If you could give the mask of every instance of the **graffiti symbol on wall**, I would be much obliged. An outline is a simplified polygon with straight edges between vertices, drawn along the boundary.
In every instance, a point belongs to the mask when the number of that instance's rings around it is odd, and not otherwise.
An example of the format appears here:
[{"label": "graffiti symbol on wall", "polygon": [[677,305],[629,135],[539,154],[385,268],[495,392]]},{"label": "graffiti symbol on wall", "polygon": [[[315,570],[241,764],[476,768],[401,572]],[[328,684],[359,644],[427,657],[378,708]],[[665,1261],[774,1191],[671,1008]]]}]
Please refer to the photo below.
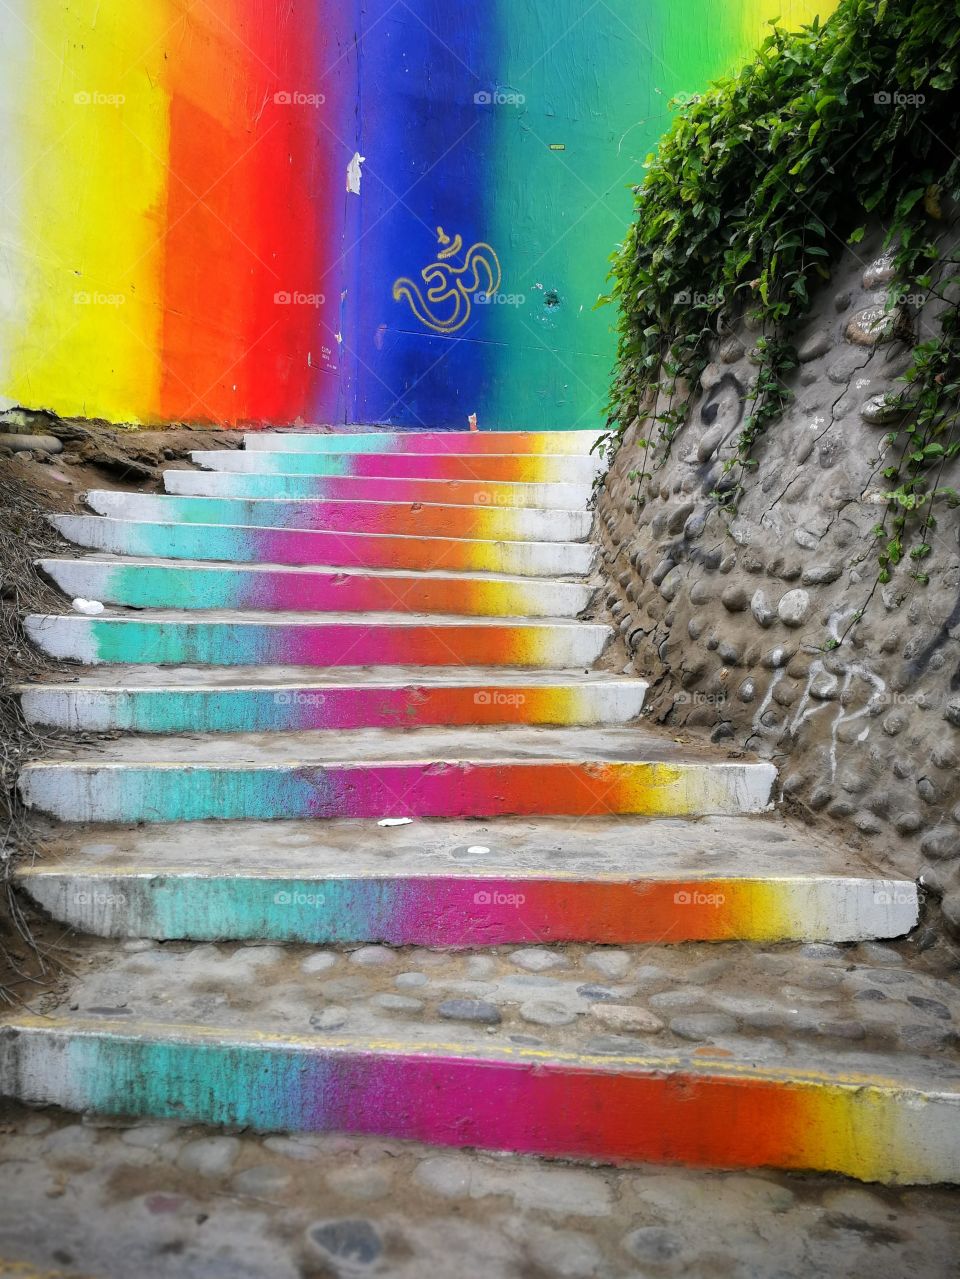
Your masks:
[{"label": "graffiti symbol on wall", "polygon": [[[394,282],[392,293],[395,301],[406,300],[418,321],[434,332],[447,335],[457,332],[469,321],[473,302],[479,295],[488,300],[498,292],[502,275],[499,259],[491,246],[483,242],[474,243],[464,254],[462,238],[458,233],[452,238],[446,235],[442,227],[437,227],[438,248],[436,259],[420,272],[425,289],[409,278],[401,277]],[[454,260],[463,253],[463,265],[456,266]]]}]

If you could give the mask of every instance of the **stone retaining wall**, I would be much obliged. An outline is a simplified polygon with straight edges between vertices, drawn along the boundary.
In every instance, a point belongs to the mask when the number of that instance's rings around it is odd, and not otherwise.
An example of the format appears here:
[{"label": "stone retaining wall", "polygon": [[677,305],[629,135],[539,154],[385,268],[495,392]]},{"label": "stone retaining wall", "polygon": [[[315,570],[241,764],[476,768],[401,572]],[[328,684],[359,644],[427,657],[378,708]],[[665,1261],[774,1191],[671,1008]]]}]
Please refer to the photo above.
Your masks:
[{"label": "stone retaining wall", "polygon": [[[931,307],[882,312],[892,272],[877,240],[845,256],[798,339],[801,364],[792,376],[793,404],[758,446],[759,467],[750,478],[736,519],[721,512],[710,494],[723,479],[722,461],[733,455],[754,367],[749,356],[757,338],[745,322],[719,340],[688,424],[676,438],[670,458],[642,482],[631,476],[643,458],[636,425],[628,434],[599,495],[598,513],[610,587],[604,605],[619,626],[629,670],[651,680],[650,713],[659,721],[755,752],[779,763],[783,797],[819,820],[837,820],[867,845],[883,868],[948,886],[960,853],[960,517],[941,505],[924,587],[901,565],[888,585],[879,585],[875,527],[884,512],[875,497],[885,486],[889,410],[881,398],[910,364],[911,333],[929,337],[936,314]],[[958,487],[957,465],[940,482]]]}]

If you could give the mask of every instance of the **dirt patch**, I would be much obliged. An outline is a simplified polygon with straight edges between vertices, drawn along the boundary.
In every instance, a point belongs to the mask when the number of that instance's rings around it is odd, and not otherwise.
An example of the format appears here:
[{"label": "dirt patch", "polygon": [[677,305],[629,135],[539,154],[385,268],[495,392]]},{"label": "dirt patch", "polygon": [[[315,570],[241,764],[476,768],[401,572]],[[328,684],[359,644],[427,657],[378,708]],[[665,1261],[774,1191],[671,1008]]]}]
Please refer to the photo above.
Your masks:
[{"label": "dirt patch", "polygon": [[[27,815],[16,793],[16,780],[24,761],[41,753],[58,734],[38,731],[24,722],[15,685],[53,678],[70,678],[70,664],[58,663],[33,647],[23,630],[22,619],[27,613],[69,611],[69,602],[41,578],[34,565],[37,558],[73,552],[46,520],[46,513],[83,511],[83,494],[92,487],[159,492],[165,469],[191,468],[191,449],[240,447],[241,432],[181,429],[138,431],[112,428],[105,424],[60,419],[48,413],[14,410],[0,414],[0,1003],[29,1001],[35,991],[47,988],[60,965],[57,958],[64,930],[45,921],[14,887],[11,876],[16,861],[31,854],[36,841]],[[26,437],[53,437],[63,448],[58,452],[20,447]]]}]

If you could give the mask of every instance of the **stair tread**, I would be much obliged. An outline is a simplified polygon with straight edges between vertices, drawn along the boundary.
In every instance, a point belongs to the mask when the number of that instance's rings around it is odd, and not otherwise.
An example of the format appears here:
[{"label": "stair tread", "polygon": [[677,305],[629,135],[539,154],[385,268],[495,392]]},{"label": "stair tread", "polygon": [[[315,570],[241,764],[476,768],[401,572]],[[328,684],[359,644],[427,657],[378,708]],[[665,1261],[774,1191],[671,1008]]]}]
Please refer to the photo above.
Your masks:
[{"label": "stair tread", "polygon": [[31,625],[67,619],[78,623],[95,622],[106,619],[144,623],[153,621],[174,622],[199,626],[225,622],[237,626],[249,625],[282,627],[299,625],[317,627],[340,625],[414,627],[528,627],[540,629],[562,628],[580,633],[586,627],[594,632],[612,634],[612,628],[604,623],[561,618],[495,617],[466,617],[454,614],[429,614],[382,612],[332,612],[320,614],[288,611],[265,612],[259,613],[253,610],[214,609],[201,611],[177,609],[128,609],[107,605],[103,612],[92,617],[68,611],[60,614],[31,614],[24,620]]},{"label": "stair tread", "polygon": [[[214,505],[237,503],[265,514],[281,508],[301,508],[307,512],[356,506],[362,508],[385,508],[407,511],[414,507],[428,511],[449,511],[455,515],[482,514],[486,511],[509,510],[514,513],[530,510],[542,517],[592,518],[592,513],[563,507],[541,507],[529,508],[492,505],[488,507],[473,502],[433,501],[410,499],[381,499],[369,497],[335,498],[264,496],[236,497],[209,495],[191,495],[168,492],[158,493],[140,493],[121,490],[90,489],[84,496],[86,503],[96,510],[95,502],[123,508],[132,499],[160,509],[175,509],[179,502],[186,499],[204,509],[204,504]],[[207,480],[212,474],[207,472],[168,472],[164,475],[199,475]],[[458,485],[459,481],[421,481],[425,483]]]},{"label": "stair tread", "polygon": [[[831,1039],[816,1027],[856,1015],[864,1005],[852,995],[871,986],[875,969],[857,964],[829,1011],[815,1004],[799,1010],[789,1036],[743,1025],[752,1009],[771,1005],[790,1017],[781,979],[739,973],[736,966],[706,994],[687,980],[683,969],[652,980],[609,979],[577,962],[542,973],[524,971],[509,955],[535,946],[492,952],[494,971],[475,978],[455,951],[440,965],[425,967],[415,951],[393,950],[383,966],[362,967],[338,955],[332,968],[308,970],[317,948],[164,943],[162,947],[116,956],[109,968],[97,967],[97,959],[43,1017],[14,1016],[7,1025],[45,1029],[73,1029],[82,1034],[230,1042],[246,1040],[259,1047],[285,1042],[302,1049],[479,1056],[488,1060],[575,1061],[605,1072],[622,1073],[636,1069],[800,1079],[816,1084],[839,1078],[855,1086],[885,1080],[929,1094],[960,1092],[960,1060],[950,1054],[888,1049]],[[601,1011],[612,1004],[650,1011],[667,1026],[660,1033],[612,1033]],[[725,1017],[731,1026],[709,1036],[710,1048],[697,1051],[694,1041],[672,1028],[679,1022],[703,1015]],[[440,1015],[439,1008],[451,1000],[480,1001],[500,1013],[493,1025]],[[565,1010],[570,1020],[554,1025],[524,1016],[531,1006]],[[391,995],[416,1000],[420,1008],[385,1008],[377,998]],[[905,1007],[898,1016],[937,1031],[936,1020]],[[934,982],[916,989],[934,989],[960,1016],[960,999]],[[413,987],[395,984],[403,971],[425,972],[426,983]],[[688,1007],[667,1007],[656,996],[675,993]],[[789,949],[798,979],[804,974],[797,947]],[[683,950],[685,958],[711,944],[700,942]],[[327,1025],[311,1026],[311,1019],[326,1013]]]},{"label": "stair tread", "polygon": [[43,764],[72,761],[87,763],[206,765],[229,767],[279,767],[412,761],[496,761],[511,764],[563,761],[615,763],[663,762],[670,764],[696,763],[718,769],[751,767],[767,770],[773,766],[752,760],[733,760],[729,754],[695,741],[682,744],[643,728],[601,728],[461,726],[453,728],[422,727],[412,730],[381,728],[354,729],[330,735],[314,732],[268,732],[221,735],[148,735],[124,734],[122,738],[97,741],[49,743],[44,760],[33,760],[25,766],[26,771]]},{"label": "stair tread", "polygon": [[[333,540],[376,539],[376,543],[431,543],[450,544],[454,548],[460,548],[463,543],[512,547],[531,552],[539,550],[554,552],[566,549],[578,555],[589,549],[596,553],[596,547],[582,541],[556,542],[551,541],[539,542],[531,539],[487,538],[478,537],[460,538],[436,535],[385,533],[373,533],[361,530],[298,529],[280,526],[186,523],[182,521],[157,519],[131,519],[93,513],[55,513],[47,518],[68,537],[71,530],[102,527],[162,528],[185,533],[206,530],[219,533],[239,531],[262,535],[275,533],[287,536],[301,535],[307,538]],[[99,559],[111,556],[121,559],[150,557],[143,552],[134,552],[131,557],[104,550],[96,550],[93,557]],[[367,571],[367,565],[355,566],[360,571]],[[222,561],[205,561],[216,564]],[[162,560],[169,557],[153,557]],[[189,562],[204,562],[195,559]]]},{"label": "stair tread", "polygon": [[473,570],[456,570],[433,569],[428,570],[310,564],[296,565],[260,561],[239,563],[181,558],[174,559],[136,554],[124,555],[107,552],[92,552],[85,554],[45,557],[35,562],[46,573],[61,565],[105,566],[130,568],[147,567],[165,568],[174,571],[194,571],[221,575],[225,573],[247,575],[266,572],[296,576],[322,577],[327,575],[340,577],[403,580],[463,581],[484,584],[501,583],[522,588],[545,586],[585,588],[585,575],[553,576],[523,576]]},{"label": "stair tread", "polygon": [[42,680],[17,687],[17,691],[41,689],[113,689],[117,691],[143,689],[225,689],[281,686],[334,687],[458,687],[565,687],[618,686],[631,691],[643,683],[635,677],[598,670],[477,667],[364,666],[360,667],[260,666],[214,667],[105,664],[97,667],[77,667],[66,683],[61,672],[49,672]]},{"label": "stair tread", "polygon": [[344,476],[273,475],[171,468],[164,472],[164,488],[167,493],[182,496],[253,498],[279,498],[283,500],[324,499],[411,502],[432,502],[451,505],[539,511],[553,509],[584,512],[590,497],[590,485],[584,482],[573,483],[446,479],[379,478]]},{"label": "stair tread", "polygon": [[[839,842],[810,834],[772,815],[688,819],[625,817],[618,820],[614,839],[609,818],[591,817],[574,822],[560,817],[424,820],[386,829],[369,820],[206,822],[200,840],[196,823],[88,828],[52,826],[44,832],[43,856],[23,873],[36,875],[122,868],[142,874],[145,867],[244,875],[291,873],[308,875],[439,874],[555,874],[591,878],[605,875],[644,876],[861,876],[891,879]],[[468,851],[478,847],[490,850],[485,855]]]},{"label": "stair tread", "polygon": [[[531,453],[565,456],[588,455],[601,434],[598,430],[523,431],[436,431],[425,428],[397,431],[344,431],[328,432],[295,430],[285,431],[278,430],[247,432],[244,436],[244,451],[278,452],[297,450],[324,452],[350,451],[429,452],[474,455],[478,453],[514,453],[525,455]],[[533,450],[523,445],[534,445]]]}]

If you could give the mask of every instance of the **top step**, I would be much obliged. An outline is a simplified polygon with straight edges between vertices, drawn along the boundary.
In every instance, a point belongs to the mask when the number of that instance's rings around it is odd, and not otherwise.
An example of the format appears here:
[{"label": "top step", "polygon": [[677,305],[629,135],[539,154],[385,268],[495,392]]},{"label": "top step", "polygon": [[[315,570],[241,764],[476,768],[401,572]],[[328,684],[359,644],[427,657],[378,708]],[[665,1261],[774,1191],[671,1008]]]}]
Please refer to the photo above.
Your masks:
[{"label": "top step", "polygon": [[259,432],[245,434],[245,450],[288,453],[352,453],[574,455],[588,455],[600,435],[595,431],[522,432],[420,431],[385,431],[350,434],[339,433]]}]

